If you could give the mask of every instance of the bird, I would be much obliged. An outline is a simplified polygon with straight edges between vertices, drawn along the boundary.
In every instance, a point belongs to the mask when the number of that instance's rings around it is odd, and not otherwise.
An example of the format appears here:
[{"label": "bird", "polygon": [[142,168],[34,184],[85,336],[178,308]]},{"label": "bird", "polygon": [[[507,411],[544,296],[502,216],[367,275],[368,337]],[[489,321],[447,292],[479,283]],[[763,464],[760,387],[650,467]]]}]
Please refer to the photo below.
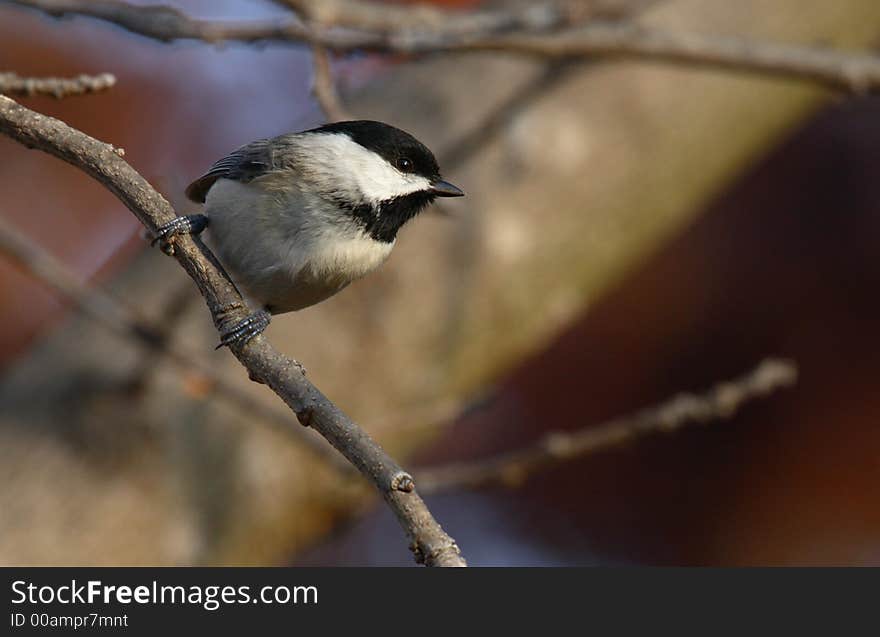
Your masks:
[{"label": "bird", "polygon": [[399,230],[438,197],[461,197],[465,192],[443,179],[434,154],[411,134],[388,124],[371,120],[339,121],[311,129],[257,140],[235,150],[212,165],[206,173],[187,186],[186,195],[191,201],[205,205],[202,213],[178,217],[157,229],[154,241],[166,245],[174,235],[205,233],[206,242],[242,293],[259,308],[242,321],[222,330],[220,346],[242,345],[267,328],[273,315],[300,310],[326,300],[381,265],[391,255]]}]

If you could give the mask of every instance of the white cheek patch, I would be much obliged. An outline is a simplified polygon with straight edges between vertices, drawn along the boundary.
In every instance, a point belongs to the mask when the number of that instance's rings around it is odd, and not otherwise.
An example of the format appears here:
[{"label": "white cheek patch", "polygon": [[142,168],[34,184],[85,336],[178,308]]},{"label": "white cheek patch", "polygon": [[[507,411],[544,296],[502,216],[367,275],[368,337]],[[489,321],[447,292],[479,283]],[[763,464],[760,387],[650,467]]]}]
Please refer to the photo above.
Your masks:
[{"label": "white cheek patch", "polygon": [[430,181],[422,176],[402,173],[380,156],[355,142],[345,134],[333,133],[313,133],[302,136],[298,141],[299,151],[308,157],[308,161],[298,163],[302,170],[307,169],[316,186],[326,192],[336,192],[351,200],[374,204],[394,198],[430,188]]}]

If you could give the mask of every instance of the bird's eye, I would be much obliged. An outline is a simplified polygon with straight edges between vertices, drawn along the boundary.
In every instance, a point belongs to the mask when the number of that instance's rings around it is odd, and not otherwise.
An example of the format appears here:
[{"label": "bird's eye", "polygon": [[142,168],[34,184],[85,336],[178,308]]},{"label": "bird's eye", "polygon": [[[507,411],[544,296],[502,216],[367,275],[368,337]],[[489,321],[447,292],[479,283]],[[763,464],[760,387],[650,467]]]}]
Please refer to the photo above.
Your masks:
[{"label": "bird's eye", "polygon": [[402,172],[407,173],[413,171],[413,163],[408,157],[402,157],[397,160],[397,168]]}]

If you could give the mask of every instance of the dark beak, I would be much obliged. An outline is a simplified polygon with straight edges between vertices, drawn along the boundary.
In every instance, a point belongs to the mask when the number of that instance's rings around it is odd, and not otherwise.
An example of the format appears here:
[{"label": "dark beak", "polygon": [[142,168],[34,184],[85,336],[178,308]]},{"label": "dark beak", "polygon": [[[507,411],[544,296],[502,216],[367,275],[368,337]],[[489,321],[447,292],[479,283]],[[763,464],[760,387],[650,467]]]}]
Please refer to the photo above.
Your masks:
[{"label": "dark beak", "polygon": [[430,192],[437,197],[458,197],[463,196],[466,194],[457,187],[450,183],[440,180],[432,182]]}]

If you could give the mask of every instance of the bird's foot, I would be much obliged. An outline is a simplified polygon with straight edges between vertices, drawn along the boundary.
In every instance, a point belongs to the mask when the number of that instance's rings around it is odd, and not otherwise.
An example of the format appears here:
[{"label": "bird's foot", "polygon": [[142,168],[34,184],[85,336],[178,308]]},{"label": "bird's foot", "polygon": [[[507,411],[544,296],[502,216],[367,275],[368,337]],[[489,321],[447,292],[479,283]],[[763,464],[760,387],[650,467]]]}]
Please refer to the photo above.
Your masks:
[{"label": "bird's foot", "polygon": [[169,241],[172,237],[183,234],[199,234],[207,228],[208,224],[208,217],[202,214],[196,214],[178,217],[158,228],[150,245],[160,244],[163,251],[169,254],[173,254],[173,249]]},{"label": "bird's foot", "polygon": [[221,332],[221,340],[216,349],[234,344],[243,345],[256,336],[263,332],[268,326],[271,320],[271,316],[269,312],[261,309]]}]

